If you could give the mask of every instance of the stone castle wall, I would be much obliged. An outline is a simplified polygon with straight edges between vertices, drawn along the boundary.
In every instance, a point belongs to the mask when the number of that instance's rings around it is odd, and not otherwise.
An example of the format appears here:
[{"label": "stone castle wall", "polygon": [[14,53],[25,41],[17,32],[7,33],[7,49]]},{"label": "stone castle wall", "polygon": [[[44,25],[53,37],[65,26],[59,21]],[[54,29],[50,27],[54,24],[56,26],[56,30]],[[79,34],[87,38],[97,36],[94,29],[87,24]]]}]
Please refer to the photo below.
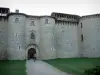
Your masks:
[{"label": "stone castle wall", "polygon": [[54,34],[53,33],[55,24],[55,20],[53,18],[47,17],[44,17],[40,18],[40,43],[39,41],[40,45],[39,44],[40,48],[40,54],[42,59],[52,59],[56,58],[56,51],[53,44],[54,44]]},{"label": "stone castle wall", "polygon": [[7,59],[7,55],[8,57],[7,52],[7,45],[8,45],[7,43],[8,39],[7,41],[8,37],[8,32],[7,34],[8,30],[8,21],[7,17],[2,17],[1,15],[0,20],[0,59]]},{"label": "stone castle wall", "polygon": [[[98,15],[94,16],[84,17],[79,18],[78,16],[73,16],[67,15],[69,16],[64,15],[59,15],[55,17],[55,15],[51,16],[32,16],[20,13],[11,13],[5,18],[0,19],[0,55],[0,59],[19,60],[22,60],[27,59],[27,53],[29,48],[35,48],[37,53],[37,59],[50,59],[61,58],[65,58],[84,57],[100,57],[100,45],[99,47],[100,39],[100,16]],[[59,18],[59,19],[57,18],[58,16]],[[63,18],[64,20],[61,19]],[[63,16],[67,16],[65,17]],[[65,18],[67,17],[67,19]]]},{"label": "stone castle wall", "polygon": [[78,44],[78,31],[77,30],[78,26],[77,28],[78,24],[76,23],[72,24],[74,23],[65,23],[61,22],[63,23],[56,23],[55,28],[55,32],[54,30],[55,34],[55,38],[56,42],[55,41],[56,45],[57,58],[67,58],[78,57],[79,48],[77,47],[79,47]]},{"label": "stone castle wall", "polygon": [[25,32],[26,18],[24,15],[14,14],[10,15],[9,14],[8,23],[8,51],[7,49],[8,53],[8,59],[15,60],[21,59],[19,60],[24,59],[25,59],[25,47],[26,43],[25,38]]},{"label": "stone castle wall", "polygon": [[93,16],[92,14],[91,16],[83,17],[80,19],[80,21],[79,25],[81,29],[81,34],[83,34],[83,39],[84,39],[82,43],[83,49],[82,51],[81,51],[84,57],[100,57],[100,45],[99,47],[100,41],[100,16],[99,15],[95,15]]}]

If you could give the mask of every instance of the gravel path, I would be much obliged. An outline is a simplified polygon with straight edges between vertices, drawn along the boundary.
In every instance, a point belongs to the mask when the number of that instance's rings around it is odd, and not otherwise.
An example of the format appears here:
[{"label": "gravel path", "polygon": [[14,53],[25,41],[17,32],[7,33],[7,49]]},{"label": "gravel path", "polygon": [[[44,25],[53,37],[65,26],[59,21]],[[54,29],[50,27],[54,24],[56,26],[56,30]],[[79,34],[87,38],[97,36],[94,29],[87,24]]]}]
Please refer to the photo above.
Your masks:
[{"label": "gravel path", "polygon": [[37,60],[35,63],[33,60],[27,60],[26,65],[27,71],[26,69],[27,75],[68,75],[70,74],[66,74],[66,73],[59,70],[46,63],[42,61]]}]

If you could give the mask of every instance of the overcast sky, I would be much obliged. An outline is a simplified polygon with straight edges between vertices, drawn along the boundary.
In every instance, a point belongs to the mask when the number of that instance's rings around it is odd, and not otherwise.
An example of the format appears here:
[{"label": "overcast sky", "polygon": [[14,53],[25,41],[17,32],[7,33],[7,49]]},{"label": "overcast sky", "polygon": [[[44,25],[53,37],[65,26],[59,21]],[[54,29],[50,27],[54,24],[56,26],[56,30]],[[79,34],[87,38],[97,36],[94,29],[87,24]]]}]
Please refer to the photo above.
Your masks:
[{"label": "overcast sky", "polygon": [[100,13],[100,0],[0,0],[0,7],[9,7],[12,12],[16,11],[14,10],[16,9],[20,9],[18,10],[22,13],[25,13],[31,15],[50,15],[52,11],[53,12],[60,12],[70,14],[76,14],[81,16],[82,15],[86,15]]}]

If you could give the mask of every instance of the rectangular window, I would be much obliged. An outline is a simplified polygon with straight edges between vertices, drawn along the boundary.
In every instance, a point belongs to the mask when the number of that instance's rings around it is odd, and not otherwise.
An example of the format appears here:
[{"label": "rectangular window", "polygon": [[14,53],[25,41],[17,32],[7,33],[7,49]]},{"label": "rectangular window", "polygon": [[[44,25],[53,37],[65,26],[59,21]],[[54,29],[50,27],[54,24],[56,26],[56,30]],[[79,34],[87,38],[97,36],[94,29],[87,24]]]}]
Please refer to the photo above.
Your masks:
[{"label": "rectangular window", "polygon": [[81,36],[81,41],[83,41],[83,33]]},{"label": "rectangular window", "polygon": [[81,29],[83,27],[81,22]]}]

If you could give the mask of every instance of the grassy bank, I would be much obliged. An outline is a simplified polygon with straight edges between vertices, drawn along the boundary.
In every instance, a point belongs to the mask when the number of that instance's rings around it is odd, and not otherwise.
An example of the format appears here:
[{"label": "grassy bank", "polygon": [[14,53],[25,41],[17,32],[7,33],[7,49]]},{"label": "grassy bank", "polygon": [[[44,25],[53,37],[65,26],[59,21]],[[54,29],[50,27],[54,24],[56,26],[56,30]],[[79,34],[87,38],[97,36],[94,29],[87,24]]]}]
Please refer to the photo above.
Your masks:
[{"label": "grassy bank", "polygon": [[26,70],[25,72],[26,69],[25,65],[25,61],[20,61],[10,60],[12,61],[8,60],[10,61],[0,61],[0,75],[26,75]]},{"label": "grassy bank", "polygon": [[57,68],[61,70],[62,71],[69,73],[72,73],[76,75],[85,75],[83,74],[86,68],[87,69],[95,67],[93,66],[100,65],[100,58],[66,58],[62,59],[56,59],[48,60],[44,60],[44,61]]}]

